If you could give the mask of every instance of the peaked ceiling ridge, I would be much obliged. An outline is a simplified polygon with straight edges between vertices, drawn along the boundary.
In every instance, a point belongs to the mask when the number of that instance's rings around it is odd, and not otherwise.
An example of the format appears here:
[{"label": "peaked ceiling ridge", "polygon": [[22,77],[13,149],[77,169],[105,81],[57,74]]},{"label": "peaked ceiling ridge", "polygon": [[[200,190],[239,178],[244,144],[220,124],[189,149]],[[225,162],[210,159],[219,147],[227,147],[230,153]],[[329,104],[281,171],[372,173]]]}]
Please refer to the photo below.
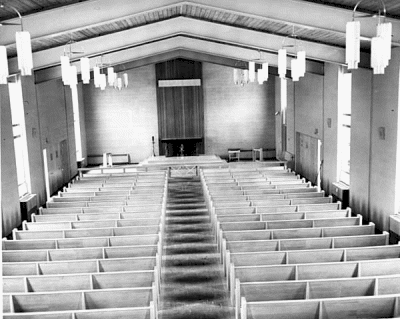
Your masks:
[{"label": "peaked ceiling ridge", "polygon": [[[317,30],[340,36],[345,35],[345,24],[341,25],[340,28],[326,27],[329,24],[318,25],[302,22],[307,20],[303,18],[300,22],[296,15],[288,15],[280,18],[276,18],[265,14],[265,12],[251,12],[251,10],[243,11],[239,11],[239,7],[232,9],[221,4],[225,3],[220,0],[213,1],[213,5],[209,5],[209,0],[184,1],[163,0],[154,2],[169,3],[170,4],[157,6],[156,3],[154,8],[143,10],[140,8],[135,12],[122,15],[115,18],[109,18],[92,22],[86,25],[81,22],[76,22],[77,26],[73,27],[69,25],[62,30],[52,31],[45,32],[44,28],[39,27],[39,30],[29,30],[29,22],[27,28],[31,33],[31,38],[39,41],[50,37],[54,38],[85,31],[95,28],[99,28],[116,23],[130,20],[134,18],[151,14],[157,14],[158,17],[152,21],[146,21],[142,24],[152,23],[172,17],[161,17],[163,11],[168,10],[175,11],[171,16],[189,16],[214,22],[221,23],[221,21],[213,18],[196,16],[192,10],[185,10],[185,7],[194,7],[200,10],[212,10],[223,14],[234,15],[238,16],[240,21],[244,17],[265,21],[280,23],[307,30]],[[320,4],[296,0],[286,0],[287,3],[294,3],[302,7],[311,5],[326,10],[327,7]],[[3,35],[0,29],[0,44],[5,45],[9,45],[13,43],[14,39]],[[345,12],[345,15],[351,17],[352,11],[341,9],[334,7],[328,7],[332,10]],[[48,16],[50,11],[54,11],[54,14],[61,13],[62,7],[44,11]],[[85,5],[85,2],[71,4],[65,7],[76,7]],[[375,34],[363,35],[363,40],[370,40]],[[37,15],[44,15],[44,13],[36,13],[27,17],[29,19]],[[394,43],[400,46],[400,39],[393,38]],[[280,36],[287,36],[289,32],[283,32]],[[243,27],[239,23],[231,22],[236,26]],[[325,16],[328,17],[331,15],[329,9]],[[268,0],[267,3],[273,3],[277,0]],[[320,14],[319,19],[324,20]],[[270,11],[276,12],[276,8]],[[268,4],[264,2],[264,7]],[[261,0],[255,0],[257,3]],[[102,1],[93,1],[97,3]],[[132,27],[139,26],[140,24]],[[51,24],[53,24],[53,18]]]}]

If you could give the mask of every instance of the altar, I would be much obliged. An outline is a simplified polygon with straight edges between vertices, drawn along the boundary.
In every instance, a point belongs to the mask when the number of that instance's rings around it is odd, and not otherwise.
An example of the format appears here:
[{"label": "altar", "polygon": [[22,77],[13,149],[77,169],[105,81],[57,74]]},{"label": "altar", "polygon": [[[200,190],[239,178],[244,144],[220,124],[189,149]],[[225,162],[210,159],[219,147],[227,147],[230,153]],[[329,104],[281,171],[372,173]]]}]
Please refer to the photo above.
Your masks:
[{"label": "altar", "polygon": [[161,145],[160,149],[164,151],[164,155],[167,157],[182,156],[197,156],[204,153],[204,144],[203,137],[187,137],[185,138],[167,138],[161,139]]}]

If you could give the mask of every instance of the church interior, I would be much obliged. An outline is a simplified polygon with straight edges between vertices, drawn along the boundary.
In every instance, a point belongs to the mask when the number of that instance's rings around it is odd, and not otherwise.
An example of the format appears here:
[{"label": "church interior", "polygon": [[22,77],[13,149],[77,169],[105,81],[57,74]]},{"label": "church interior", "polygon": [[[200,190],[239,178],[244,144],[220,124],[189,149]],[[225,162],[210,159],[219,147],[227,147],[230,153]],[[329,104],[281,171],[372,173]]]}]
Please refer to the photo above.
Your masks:
[{"label": "church interior", "polygon": [[0,0],[0,63],[2,276],[3,318],[41,318],[254,319],[400,318],[400,154],[400,6],[398,0],[173,0],[44,0],[38,1]]}]

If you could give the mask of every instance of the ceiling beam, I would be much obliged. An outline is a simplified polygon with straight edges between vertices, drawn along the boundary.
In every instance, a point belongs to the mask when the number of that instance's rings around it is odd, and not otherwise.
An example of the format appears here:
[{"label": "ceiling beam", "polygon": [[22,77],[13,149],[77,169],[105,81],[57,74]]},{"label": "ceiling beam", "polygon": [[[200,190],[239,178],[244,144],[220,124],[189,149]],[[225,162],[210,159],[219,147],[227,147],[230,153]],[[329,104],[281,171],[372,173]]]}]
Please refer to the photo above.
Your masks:
[{"label": "ceiling beam", "polygon": [[[225,11],[230,13],[284,22],[297,26],[305,27],[311,29],[319,29],[344,34],[347,21],[352,21],[352,11],[330,6],[298,0],[252,0],[251,5],[246,1],[206,0],[183,1],[169,0],[136,0],[133,5],[132,0],[113,0],[111,8],[109,0],[92,0],[73,4],[29,15],[24,17],[24,26],[31,34],[33,38],[37,38],[49,36],[56,34],[66,34],[92,26],[100,25],[117,21],[124,17],[129,17],[148,12],[157,11],[166,8],[179,8],[186,4]],[[376,19],[369,18],[367,19],[360,19],[362,36],[366,38],[371,38],[376,35]],[[9,32],[10,28],[0,28],[0,44],[8,45],[15,42],[13,32]],[[393,37],[392,41],[396,44],[400,44],[400,23],[393,23]]]},{"label": "ceiling beam", "polygon": [[[79,42],[85,51],[85,56],[92,57],[99,56],[108,52],[127,51],[142,52],[142,56],[154,55],[156,52],[146,53],[147,44],[163,41],[171,37],[184,36],[190,45],[186,48],[184,43],[182,48],[228,58],[247,61],[260,59],[260,51],[261,58],[272,65],[277,65],[277,50],[281,48],[282,42],[282,37],[275,35],[223,25],[219,26],[218,32],[215,32],[215,23],[182,17],[162,21],[156,24],[151,24]],[[307,54],[308,59],[333,63],[343,64],[345,59],[345,49],[310,42],[302,41]],[[59,56],[63,54],[64,47],[58,47],[34,53],[34,70],[52,66],[60,63]],[[17,59],[12,57],[9,61],[10,74],[17,72]],[[367,66],[369,61],[369,55],[362,53],[362,61],[361,66]],[[119,59],[110,59],[110,63],[119,63]],[[126,62],[130,61],[123,58],[123,54],[117,54]],[[197,39],[197,41],[189,41],[189,38]],[[141,57],[136,55],[131,60]],[[73,57],[80,58],[80,54]],[[93,65],[97,62],[92,60]],[[167,51],[171,50],[170,46]]]}]

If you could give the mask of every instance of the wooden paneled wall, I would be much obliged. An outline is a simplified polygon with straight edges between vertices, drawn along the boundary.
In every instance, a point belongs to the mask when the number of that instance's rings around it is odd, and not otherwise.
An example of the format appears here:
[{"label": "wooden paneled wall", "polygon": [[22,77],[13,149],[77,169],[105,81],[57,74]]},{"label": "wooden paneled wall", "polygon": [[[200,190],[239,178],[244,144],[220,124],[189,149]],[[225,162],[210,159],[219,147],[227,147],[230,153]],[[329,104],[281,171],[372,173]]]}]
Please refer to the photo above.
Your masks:
[{"label": "wooden paneled wall", "polygon": [[[158,87],[158,80],[202,79],[202,63],[183,59],[176,59],[174,60],[156,64],[157,97],[159,140],[167,139],[200,138],[204,137],[204,119],[203,90],[202,86]],[[165,146],[160,142],[160,155],[164,154]],[[199,153],[204,154],[204,146],[201,142]]]},{"label": "wooden paneled wall", "polygon": [[318,164],[319,166],[318,157],[318,139],[314,137],[310,136],[297,132],[296,139],[296,155],[295,159],[296,165],[296,172],[307,179],[313,183],[313,185],[317,185],[318,171]]},{"label": "wooden paneled wall", "polygon": [[64,86],[61,79],[41,83],[36,85],[36,89],[41,135],[41,141],[42,149],[47,149],[50,190],[51,194],[55,192],[66,183],[77,173],[76,152],[73,116],[72,104],[70,94],[64,93],[70,88]]}]

